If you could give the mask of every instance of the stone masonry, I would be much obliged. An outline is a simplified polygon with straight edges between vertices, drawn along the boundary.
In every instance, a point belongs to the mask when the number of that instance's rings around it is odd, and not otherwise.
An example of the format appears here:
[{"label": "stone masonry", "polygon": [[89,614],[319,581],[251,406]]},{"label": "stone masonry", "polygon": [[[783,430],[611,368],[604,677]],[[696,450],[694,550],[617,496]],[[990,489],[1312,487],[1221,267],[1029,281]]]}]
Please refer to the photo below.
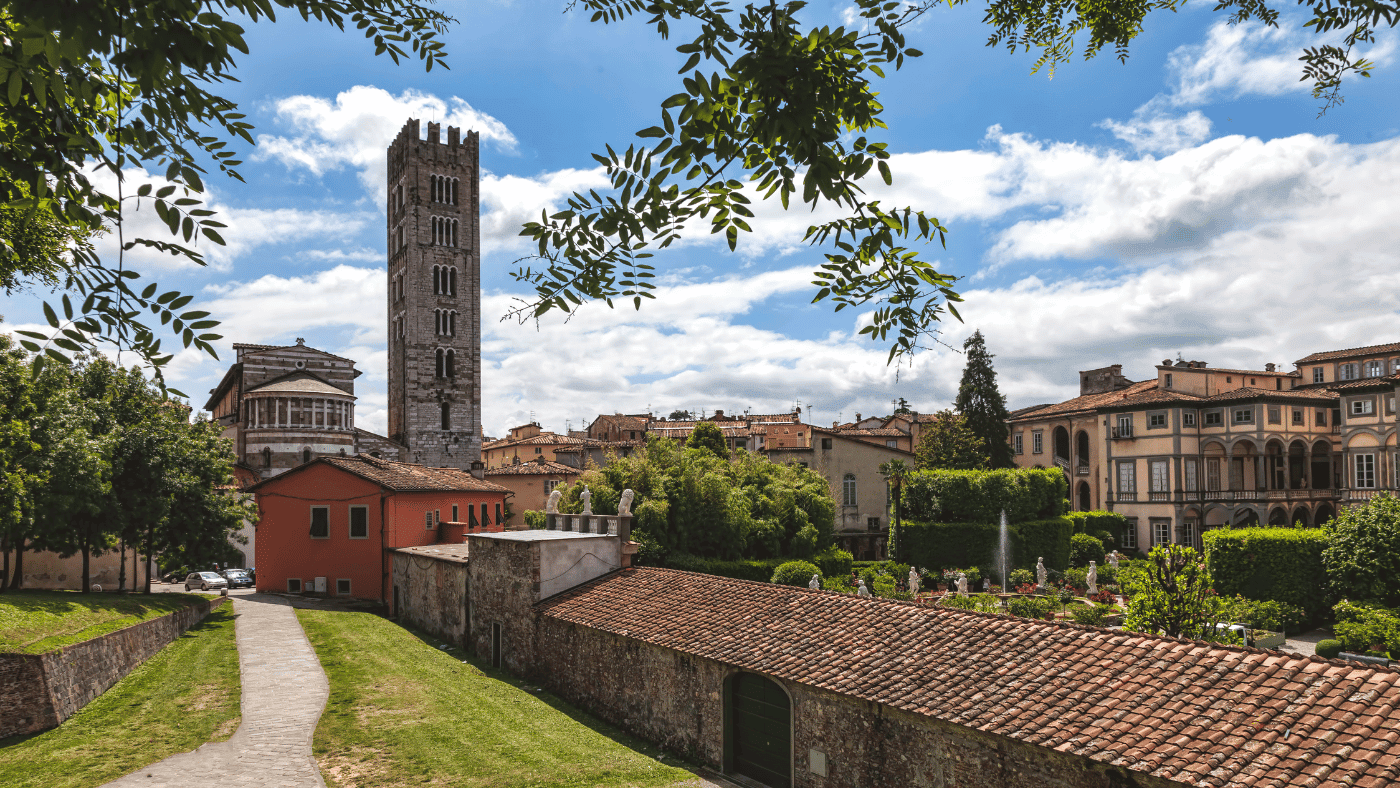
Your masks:
[{"label": "stone masonry", "polygon": [[389,438],[409,447],[405,461],[432,466],[470,469],[481,457],[480,260],[478,166],[480,136],[470,130],[463,139],[458,129],[449,126],[444,142],[439,124],[429,122],[426,140],[420,138],[419,120],[409,120],[388,149],[387,280]]},{"label": "stone masonry", "polygon": [[182,610],[80,643],[38,655],[0,654],[0,737],[37,732],[57,726],[104,692],[136,667],[208,615],[211,610],[227,600],[221,599],[197,603]]}]

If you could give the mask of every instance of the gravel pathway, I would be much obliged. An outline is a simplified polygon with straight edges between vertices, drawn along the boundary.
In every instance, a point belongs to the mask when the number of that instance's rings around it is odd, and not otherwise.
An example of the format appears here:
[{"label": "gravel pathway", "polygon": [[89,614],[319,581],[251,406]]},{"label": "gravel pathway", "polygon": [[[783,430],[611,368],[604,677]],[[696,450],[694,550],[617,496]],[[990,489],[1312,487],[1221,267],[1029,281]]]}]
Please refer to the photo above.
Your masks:
[{"label": "gravel pathway", "polygon": [[190,752],[178,754],[112,782],[103,788],[181,788],[207,782],[223,788],[324,788],[324,782],[311,753],[312,736],[328,697],[328,681],[289,603],[280,597],[257,594],[233,596],[242,684],[240,727],[228,741],[206,744]]}]

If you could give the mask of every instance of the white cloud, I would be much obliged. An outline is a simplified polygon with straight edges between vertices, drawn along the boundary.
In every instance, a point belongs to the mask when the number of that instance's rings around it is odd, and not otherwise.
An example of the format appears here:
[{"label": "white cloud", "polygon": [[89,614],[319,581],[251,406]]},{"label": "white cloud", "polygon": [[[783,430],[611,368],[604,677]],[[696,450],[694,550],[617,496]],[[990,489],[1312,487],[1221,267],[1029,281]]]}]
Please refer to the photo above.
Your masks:
[{"label": "white cloud", "polygon": [[259,135],[255,159],[277,158],[290,168],[304,168],[317,175],[346,167],[359,169],[362,183],[383,205],[385,152],[408,118],[417,118],[423,121],[421,129],[425,135],[427,122],[441,122],[444,136],[448,126],[477,131],[482,141],[504,150],[515,150],[517,139],[501,121],[476,109],[459,97],[442,98],[410,89],[396,96],[373,86],[357,85],[338,94],[333,101],[318,96],[298,95],[278,100],[275,104],[277,120],[293,129],[291,136]]},{"label": "white cloud", "polygon": [[602,168],[598,167],[591,170],[568,169],[546,173],[533,178],[510,175],[498,176],[485,173],[480,184],[482,205],[481,230],[484,256],[502,248],[524,248],[529,242],[519,237],[519,231],[525,222],[538,220],[542,211],[554,212],[573,192],[611,188]]},{"label": "white cloud", "polygon": [[1128,122],[1120,122],[1109,120],[1102,121],[1099,125],[1130,144],[1136,151],[1152,153],[1171,153],[1197,145],[1209,138],[1212,122],[1199,111],[1194,111],[1182,116],[1152,113],[1141,107]]}]

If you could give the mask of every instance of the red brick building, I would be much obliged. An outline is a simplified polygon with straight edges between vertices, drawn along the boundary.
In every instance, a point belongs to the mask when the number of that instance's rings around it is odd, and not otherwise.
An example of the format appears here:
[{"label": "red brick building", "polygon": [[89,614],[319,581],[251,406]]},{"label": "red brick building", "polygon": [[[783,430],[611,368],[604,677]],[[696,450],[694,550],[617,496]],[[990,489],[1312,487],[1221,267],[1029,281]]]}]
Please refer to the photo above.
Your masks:
[{"label": "red brick building", "polygon": [[387,552],[397,548],[463,541],[466,532],[500,531],[508,489],[455,468],[434,468],[359,455],[351,457],[323,457],[252,486],[261,512],[256,541],[257,589],[266,592],[310,592],[379,600],[385,600],[389,567]]}]

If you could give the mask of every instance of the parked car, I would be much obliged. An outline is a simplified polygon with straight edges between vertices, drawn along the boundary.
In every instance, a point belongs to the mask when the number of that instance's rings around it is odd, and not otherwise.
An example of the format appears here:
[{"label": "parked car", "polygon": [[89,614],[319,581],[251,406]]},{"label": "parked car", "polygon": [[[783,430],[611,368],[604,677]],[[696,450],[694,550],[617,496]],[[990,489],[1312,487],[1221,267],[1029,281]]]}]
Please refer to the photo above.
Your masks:
[{"label": "parked car", "polygon": [[185,590],[190,591],[194,586],[206,591],[213,589],[228,588],[228,581],[217,573],[211,571],[207,572],[191,572],[185,580]]},{"label": "parked car", "polygon": [[227,580],[229,588],[253,587],[254,581],[247,571],[243,569],[233,568],[223,570],[220,574]]},{"label": "parked car", "polygon": [[163,582],[170,584],[178,584],[182,582],[187,578],[191,571],[188,567],[182,567],[178,569],[167,573],[162,578]]},{"label": "parked car", "polygon": [[255,567],[250,566],[246,570],[250,578],[256,583],[256,572]]}]

